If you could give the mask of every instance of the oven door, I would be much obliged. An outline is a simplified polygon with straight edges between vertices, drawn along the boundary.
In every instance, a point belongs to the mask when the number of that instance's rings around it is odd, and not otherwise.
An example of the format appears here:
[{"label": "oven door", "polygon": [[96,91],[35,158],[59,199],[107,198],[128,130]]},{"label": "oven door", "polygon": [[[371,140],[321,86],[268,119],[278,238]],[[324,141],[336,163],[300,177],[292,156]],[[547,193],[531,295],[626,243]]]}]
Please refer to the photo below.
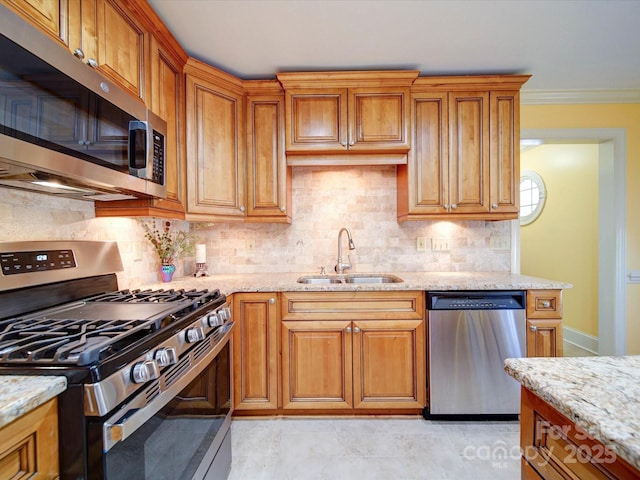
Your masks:
[{"label": "oven door", "polygon": [[[230,435],[231,409],[232,404],[230,371],[231,363],[230,331],[226,333],[222,342],[204,356],[165,391],[142,408],[136,408],[136,399],[141,395],[146,397],[153,395],[152,386],[146,389],[119,412],[102,424],[102,478],[135,480],[150,479],[198,479],[211,478],[211,470],[222,471],[226,475],[231,464]],[[164,372],[161,381],[171,381]],[[93,475],[94,469],[90,467],[90,479]]]}]

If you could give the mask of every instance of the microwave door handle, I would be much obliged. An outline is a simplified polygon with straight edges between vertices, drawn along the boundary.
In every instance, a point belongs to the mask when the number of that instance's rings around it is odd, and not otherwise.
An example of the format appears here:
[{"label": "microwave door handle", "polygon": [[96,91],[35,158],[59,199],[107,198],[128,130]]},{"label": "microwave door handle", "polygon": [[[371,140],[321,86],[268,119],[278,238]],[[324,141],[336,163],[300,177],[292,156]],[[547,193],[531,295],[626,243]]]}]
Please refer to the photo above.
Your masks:
[{"label": "microwave door handle", "polygon": [[[147,161],[146,157],[149,150],[148,141],[149,137],[148,126],[147,122],[136,120],[129,121],[128,150],[129,173],[134,176],[141,178],[146,178]],[[145,135],[144,150],[142,153],[143,157],[142,167],[138,161],[138,146],[140,142],[139,136],[143,131]]]}]

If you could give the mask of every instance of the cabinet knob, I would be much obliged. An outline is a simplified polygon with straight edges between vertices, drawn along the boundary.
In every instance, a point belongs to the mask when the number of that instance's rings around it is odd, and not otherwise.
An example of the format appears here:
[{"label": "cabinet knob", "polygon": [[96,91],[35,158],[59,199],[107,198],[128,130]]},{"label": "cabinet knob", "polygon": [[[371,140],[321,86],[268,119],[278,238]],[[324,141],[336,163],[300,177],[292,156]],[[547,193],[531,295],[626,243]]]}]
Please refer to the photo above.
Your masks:
[{"label": "cabinet knob", "polygon": [[452,204],[451,207],[452,211],[453,210],[457,209],[457,204]]},{"label": "cabinet knob", "polygon": [[341,145],[346,148],[347,146],[347,142],[345,141],[346,142],[341,142]]},{"label": "cabinet knob", "polygon": [[285,211],[286,213],[286,208],[285,206],[281,206],[280,209],[280,211],[284,213]]},{"label": "cabinet knob", "polygon": [[98,63],[95,59],[91,58],[89,58],[86,62],[89,66],[95,69],[98,68]]},{"label": "cabinet knob", "polygon": [[348,327],[346,327],[346,333],[351,333],[352,330],[350,326]]},{"label": "cabinet knob", "polygon": [[537,331],[537,327],[532,325],[529,327],[530,331],[535,332]]},{"label": "cabinet knob", "polygon": [[245,208],[244,206],[240,206],[239,209],[241,212],[245,212]]},{"label": "cabinet knob", "polygon": [[350,140],[349,145],[352,146],[356,143],[352,140]]},{"label": "cabinet knob", "polygon": [[448,210],[450,207],[450,206],[447,202],[445,205],[444,203],[444,208]]},{"label": "cabinet knob", "polygon": [[80,48],[75,48],[77,49],[73,50],[73,55],[78,58],[80,59],[84,59],[85,55],[82,49]]},{"label": "cabinet knob", "polygon": [[359,327],[355,326],[357,327],[354,327],[354,333],[359,333],[360,331]]},{"label": "cabinet knob", "polygon": [[494,203],[491,205],[492,209],[496,209],[498,208],[498,204],[496,203]]},{"label": "cabinet knob", "polygon": [[274,299],[273,297],[269,299],[269,304],[275,304],[275,297]]},{"label": "cabinet knob", "polygon": [[545,301],[541,301],[541,306],[544,308],[550,308],[551,306],[551,302],[548,300],[543,300]]}]

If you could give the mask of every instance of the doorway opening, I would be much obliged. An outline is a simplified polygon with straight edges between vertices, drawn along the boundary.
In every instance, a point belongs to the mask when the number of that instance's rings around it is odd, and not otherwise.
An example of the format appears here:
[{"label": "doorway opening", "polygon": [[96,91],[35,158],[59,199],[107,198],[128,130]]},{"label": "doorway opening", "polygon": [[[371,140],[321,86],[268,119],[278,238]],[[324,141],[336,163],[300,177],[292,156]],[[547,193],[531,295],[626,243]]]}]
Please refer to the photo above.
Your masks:
[{"label": "doorway opening", "polygon": [[[521,140],[539,140],[546,144],[576,144],[585,143],[596,144],[598,149],[598,189],[599,193],[598,208],[598,287],[597,345],[590,346],[598,351],[598,355],[624,355],[626,351],[626,319],[625,260],[626,252],[625,237],[626,223],[625,195],[626,142],[625,129],[534,129],[521,131]],[[520,272],[521,261],[520,232],[520,221],[515,221],[512,230],[513,236],[512,264],[515,272]]]}]

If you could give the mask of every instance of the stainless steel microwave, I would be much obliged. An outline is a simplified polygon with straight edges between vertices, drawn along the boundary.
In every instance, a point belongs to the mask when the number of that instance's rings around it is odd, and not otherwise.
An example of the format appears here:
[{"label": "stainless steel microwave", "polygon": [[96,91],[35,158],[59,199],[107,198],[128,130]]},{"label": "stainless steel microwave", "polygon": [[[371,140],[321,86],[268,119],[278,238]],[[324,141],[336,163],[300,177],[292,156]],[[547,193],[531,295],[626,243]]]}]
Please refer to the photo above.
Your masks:
[{"label": "stainless steel microwave", "polygon": [[0,186],[23,189],[88,200],[110,200],[131,198],[166,197],[165,174],[165,156],[166,122],[154,114],[139,100],[131,96],[16,15],[0,4]]}]

